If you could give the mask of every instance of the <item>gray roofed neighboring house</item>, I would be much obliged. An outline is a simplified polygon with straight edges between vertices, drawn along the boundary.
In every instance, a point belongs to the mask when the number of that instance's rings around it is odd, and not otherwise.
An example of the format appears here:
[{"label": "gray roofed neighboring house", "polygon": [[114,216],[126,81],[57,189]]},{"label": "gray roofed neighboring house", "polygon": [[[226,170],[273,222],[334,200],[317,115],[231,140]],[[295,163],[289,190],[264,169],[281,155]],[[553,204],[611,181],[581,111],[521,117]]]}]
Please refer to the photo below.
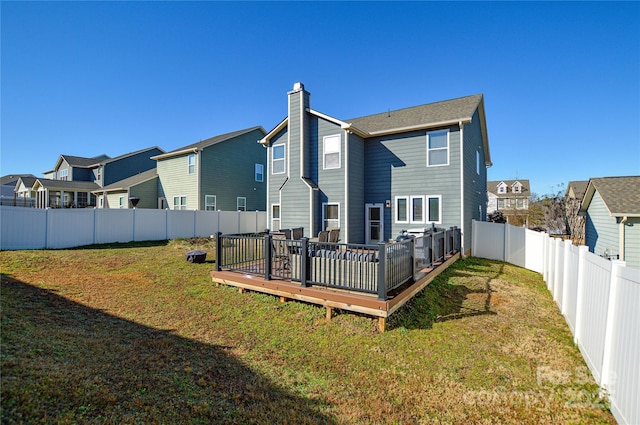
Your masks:
[{"label": "gray roofed neighboring house", "polygon": [[640,269],[640,176],[622,176],[618,177],[607,177],[590,179],[581,204],[580,213],[585,216],[585,242],[591,252],[610,258],[616,258],[626,261],[627,266]]},{"label": "gray roofed neighboring house", "polygon": [[15,184],[18,180],[19,178],[24,177],[37,177],[32,174],[9,174],[11,175],[6,175],[1,177],[0,180],[0,185],[4,185]]},{"label": "gray roofed neighboring house", "polygon": [[148,208],[152,209],[158,207],[158,177],[156,167],[111,184],[102,188],[92,191],[101,201],[103,208],[124,208],[135,207],[130,202],[132,198],[137,198],[135,208]]},{"label": "gray roofed neighboring house", "polygon": [[582,199],[587,188],[589,181],[570,181],[567,186],[567,190],[564,198]]},{"label": "gray roofed neighboring house", "polygon": [[85,181],[56,180],[50,179],[38,178],[34,184],[34,189],[38,190],[38,187],[42,187],[51,190],[65,190],[63,191],[73,190],[90,191],[101,188],[100,186],[93,182]]}]

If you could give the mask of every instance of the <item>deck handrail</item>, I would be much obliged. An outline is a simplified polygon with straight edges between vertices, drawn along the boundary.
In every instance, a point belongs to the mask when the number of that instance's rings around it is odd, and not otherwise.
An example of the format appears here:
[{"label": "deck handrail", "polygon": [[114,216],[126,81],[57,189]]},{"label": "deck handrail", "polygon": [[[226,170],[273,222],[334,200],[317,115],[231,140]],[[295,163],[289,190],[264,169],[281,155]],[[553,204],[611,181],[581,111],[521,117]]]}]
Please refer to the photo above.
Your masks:
[{"label": "deck handrail", "polygon": [[375,294],[382,300],[388,299],[390,293],[410,281],[417,281],[436,265],[460,250],[461,233],[459,228],[441,229],[433,227],[418,236],[412,236],[404,240],[374,245],[309,241],[308,237],[297,240],[277,238],[270,234],[223,235],[219,233],[216,238],[216,271],[226,269],[261,276],[266,280],[281,279],[296,281],[303,287],[315,285]]}]

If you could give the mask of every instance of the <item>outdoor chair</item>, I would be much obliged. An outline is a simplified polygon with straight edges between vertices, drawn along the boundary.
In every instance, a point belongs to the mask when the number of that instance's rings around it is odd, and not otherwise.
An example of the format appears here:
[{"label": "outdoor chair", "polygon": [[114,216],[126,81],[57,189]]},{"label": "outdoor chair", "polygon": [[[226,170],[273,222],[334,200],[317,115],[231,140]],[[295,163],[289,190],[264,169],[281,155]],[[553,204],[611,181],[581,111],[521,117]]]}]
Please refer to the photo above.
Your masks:
[{"label": "outdoor chair", "polygon": [[272,240],[273,250],[273,254],[272,259],[275,266],[276,271],[282,272],[286,270],[290,270],[290,258],[288,249],[286,241],[287,239],[284,233],[280,234],[274,234]]},{"label": "outdoor chair", "polygon": [[333,243],[338,243],[340,239],[340,229],[338,228],[334,228],[329,231],[329,233],[328,242]]},{"label": "outdoor chair", "polygon": [[320,231],[318,234],[318,242],[325,242],[325,243],[329,241],[329,232],[327,231]]}]

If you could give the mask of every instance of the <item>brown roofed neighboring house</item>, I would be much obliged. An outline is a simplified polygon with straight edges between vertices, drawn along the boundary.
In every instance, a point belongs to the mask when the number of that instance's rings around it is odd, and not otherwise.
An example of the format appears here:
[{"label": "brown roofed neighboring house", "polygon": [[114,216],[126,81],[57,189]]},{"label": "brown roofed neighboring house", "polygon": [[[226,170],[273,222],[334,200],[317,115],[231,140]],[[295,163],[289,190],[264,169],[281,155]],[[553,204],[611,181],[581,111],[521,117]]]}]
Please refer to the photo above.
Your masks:
[{"label": "brown roofed neighboring house", "polygon": [[487,181],[487,195],[488,199],[487,208],[487,215],[497,211],[501,211],[507,220],[508,223],[517,226],[528,226],[529,212],[530,184],[528,179],[518,179],[512,180]]},{"label": "brown roofed neighboring house", "polygon": [[564,201],[567,226],[570,236],[574,243],[579,245],[584,243],[585,223],[584,216],[579,215],[580,208],[583,197],[588,185],[589,181],[570,181],[567,186]]},{"label": "brown roofed neighboring house", "polygon": [[580,214],[585,215],[585,242],[590,251],[607,258],[625,260],[627,266],[640,269],[640,176],[621,176],[619,177],[607,177],[590,179],[581,203]]}]

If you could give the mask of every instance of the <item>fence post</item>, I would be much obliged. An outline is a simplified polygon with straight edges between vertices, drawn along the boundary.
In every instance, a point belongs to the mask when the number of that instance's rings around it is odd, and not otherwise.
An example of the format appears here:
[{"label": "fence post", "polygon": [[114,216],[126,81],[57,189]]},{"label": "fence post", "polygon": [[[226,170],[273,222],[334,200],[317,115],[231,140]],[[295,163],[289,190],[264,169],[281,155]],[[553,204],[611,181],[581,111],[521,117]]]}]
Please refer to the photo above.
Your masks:
[{"label": "fence post", "polygon": [[45,207],[45,228],[44,249],[48,249],[48,244],[49,236],[48,238],[49,228],[49,207]]},{"label": "fence post", "polygon": [[563,280],[562,293],[562,303],[560,307],[562,314],[566,316],[567,311],[569,303],[568,302],[568,290],[569,286],[568,283],[570,276],[569,264],[572,252],[571,253],[572,244],[572,240],[564,240],[564,254],[563,275],[562,282]]},{"label": "fence post", "polygon": [[264,243],[263,248],[265,263],[264,279],[269,281],[272,271],[272,252],[271,248],[272,244],[272,235],[268,232],[264,237]]},{"label": "fence post", "polygon": [[378,300],[387,300],[386,287],[386,280],[385,276],[386,264],[386,243],[379,243],[378,246],[378,280],[377,284],[378,288]]},{"label": "fence post", "polygon": [[415,238],[411,238],[410,241],[410,256],[412,272],[412,277],[413,281],[415,281],[416,271],[415,250]]},{"label": "fence post", "polygon": [[509,254],[510,249],[509,242],[509,233],[510,225],[507,223],[503,223],[504,228],[503,235],[503,256],[502,261],[509,262],[510,257]]},{"label": "fence post", "polygon": [[585,277],[585,259],[588,252],[588,247],[583,245],[578,247],[579,250],[578,255],[578,272],[576,302],[576,320],[574,338],[574,343],[578,344],[581,338],[582,326],[582,308],[584,293],[583,289]]},{"label": "fence post", "polygon": [[305,237],[301,238],[300,267],[300,279],[301,287],[308,287],[307,281],[309,260],[308,241],[309,239]]},{"label": "fence post", "polygon": [[222,233],[217,231],[216,236],[216,271],[221,271],[222,253]]},{"label": "fence post", "polygon": [[610,372],[611,354],[613,347],[613,336],[615,323],[615,313],[617,297],[618,279],[620,268],[625,266],[626,262],[619,260],[611,260],[612,264],[611,270],[610,283],[606,324],[605,332],[604,349],[602,364],[602,369],[600,386],[607,390],[612,377]]}]

